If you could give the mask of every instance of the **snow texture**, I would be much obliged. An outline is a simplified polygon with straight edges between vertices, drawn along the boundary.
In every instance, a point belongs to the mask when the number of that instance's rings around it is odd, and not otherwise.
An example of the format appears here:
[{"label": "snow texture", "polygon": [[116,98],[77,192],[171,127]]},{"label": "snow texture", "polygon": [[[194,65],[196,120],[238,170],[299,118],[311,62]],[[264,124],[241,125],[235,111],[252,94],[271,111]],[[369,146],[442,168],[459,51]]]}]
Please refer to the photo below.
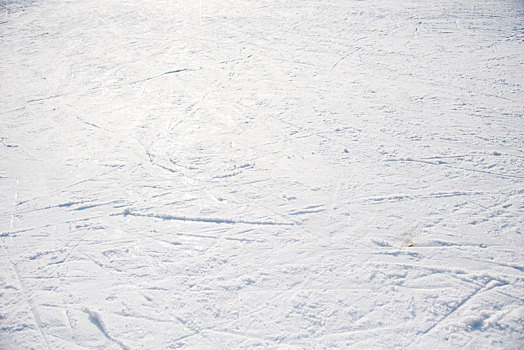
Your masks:
[{"label": "snow texture", "polygon": [[365,1],[319,0],[179,0],[1,0],[0,5],[0,349],[240,349],[244,348],[313,349],[524,349],[524,3],[520,0],[387,0]]}]

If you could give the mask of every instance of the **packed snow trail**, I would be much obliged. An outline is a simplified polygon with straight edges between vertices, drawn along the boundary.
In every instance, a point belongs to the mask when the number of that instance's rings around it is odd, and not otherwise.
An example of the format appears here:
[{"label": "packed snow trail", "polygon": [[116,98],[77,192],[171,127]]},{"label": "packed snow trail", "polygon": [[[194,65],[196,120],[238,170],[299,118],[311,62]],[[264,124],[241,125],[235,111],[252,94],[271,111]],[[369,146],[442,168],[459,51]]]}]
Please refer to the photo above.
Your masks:
[{"label": "packed snow trail", "polygon": [[524,6],[522,1],[379,1],[292,0],[126,1],[0,0],[0,259],[0,349],[318,348],[323,349],[468,348],[515,349],[524,347],[524,186],[524,68]]}]

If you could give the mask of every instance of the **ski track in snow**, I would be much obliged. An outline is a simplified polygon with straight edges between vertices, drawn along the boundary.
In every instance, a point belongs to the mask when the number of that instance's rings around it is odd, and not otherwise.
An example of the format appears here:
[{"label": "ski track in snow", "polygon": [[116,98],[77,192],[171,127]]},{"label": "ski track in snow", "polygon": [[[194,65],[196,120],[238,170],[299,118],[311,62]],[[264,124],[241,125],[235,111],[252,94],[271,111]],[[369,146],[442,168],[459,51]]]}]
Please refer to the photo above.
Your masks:
[{"label": "ski track in snow", "polygon": [[0,235],[0,349],[235,349],[250,348],[391,349],[515,349],[524,347],[524,137],[524,27],[524,4],[518,0],[371,1],[298,0],[120,1],[7,0],[0,3]]}]

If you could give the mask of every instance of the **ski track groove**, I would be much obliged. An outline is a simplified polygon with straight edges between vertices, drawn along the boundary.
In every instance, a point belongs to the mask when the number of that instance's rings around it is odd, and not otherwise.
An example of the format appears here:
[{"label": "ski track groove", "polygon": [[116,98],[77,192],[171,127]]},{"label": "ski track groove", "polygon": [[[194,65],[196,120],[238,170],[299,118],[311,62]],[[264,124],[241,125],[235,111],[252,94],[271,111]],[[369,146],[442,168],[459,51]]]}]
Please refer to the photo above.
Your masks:
[{"label": "ski track groove", "polygon": [[114,216],[130,216],[151,218],[155,218],[165,220],[184,221],[195,222],[199,222],[219,224],[243,224],[263,226],[292,226],[296,224],[287,222],[265,221],[260,221],[238,220],[219,218],[193,217],[171,215],[149,214],[145,214],[137,213],[127,210],[121,213],[111,214],[109,215]]},{"label": "ski track groove", "polygon": [[[82,253],[86,258],[92,261],[96,265],[108,273],[115,278],[120,282],[126,282],[122,284],[127,284],[127,280],[125,280],[120,276],[111,271],[111,269],[120,272],[118,268],[109,268],[105,265],[96,261],[96,259],[88,255],[89,254]],[[183,327],[190,331],[194,331],[195,330],[188,326],[186,321],[177,316],[170,313],[170,315],[174,317]],[[154,301],[150,299],[145,297],[141,292],[142,291],[135,289],[131,289],[132,292],[138,295],[142,298],[147,300],[151,303],[155,304],[156,306],[160,308],[160,305]]]},{"label": "ski track groove", "polygon": [[133,85],[144,82],[159,78],[167,75],[174,74],[187,71],[194,71],[194,69],[185,68],[183,69],[179,69],[165,72],[161,74],[149,77],[131,82],[129,85]]},{"label": "ski track groove", "polygon": [[507,174],[502,174],[476,169],[472,169],[449,165],[449,164],[431,162],[429,161],[421,160],[409,158],[400,158],[398,159],[388,159],[385,161],[396,162],[412,162],[426,164],[430,165],[441,166],[453,169],[461,170],[486,174],[495,176],[503,178],[518,179],[524,179],[524,176],[515,175]]},{"label": "ski track groove", "polygon": [[2,316],[2,326],[13,315],[22,307],[24,302],[28,302],[29,306],[33,320],[43,341],[43,342],[48,350],[51,350],[48,339],[42,328],[42,324],[40,316],[37,308],[34,304],[32,298],[35,290],[28,291],[24,281],[21,276],[17,266],[13,261],[11,254],[7,248],[4,238],[2,238],[3,247],[7,252],[9,259],[9,263],[10,263],[23,292],[25,294],[25,298],[18,301],[17,305],[11,313],[6,316]]},{"label": "ski track groove", "polygon": [[480,294],[501,286],[507,285],[507,282],[497,281],[498,283],[489,287],[487,286],[494,280],[492,279],[483,286],[477,288],[471,294],[467,296],[459,303],[449,311],[449,312],[439,319],[428,328],[425,330],[416,338],[411,342],[406,345],[406,348],[412,344],[420,341],[424,337],[428,335],[431,331],[442,324],[451,316],[455,313],[476,296]]},{"label": "ski track groove", "polygon": [[[42,328],[42,324],[40,316],[37,308],[34,304],[32,299],[34,290],[28,290],[18,268],[18,266],[13,262],[13,258],[11,253],[7,246],[5,238],[1,237],[2,244],[2,248],[6,251],[9,262],[14,272],[20,286],[24,295],[25,293],[25,300],[29,305],[29,306],[33,320],[44,343],[47,349],[50,350],[51,348],[48,340]],[[16,205],[18,201],[19,195],[18,189],[15,193],[13,204],[13,215],[16,210]],[[10,313],[7,317],[3,317],[2,325],[8,320],[10,316],[17,312],[18,307]],[[23,300],[18,300],[18,306],[22,306]],[[13,229],[13,223],[11,220],[10,228]],[[20,182],[17,180],[17,186]]]}]

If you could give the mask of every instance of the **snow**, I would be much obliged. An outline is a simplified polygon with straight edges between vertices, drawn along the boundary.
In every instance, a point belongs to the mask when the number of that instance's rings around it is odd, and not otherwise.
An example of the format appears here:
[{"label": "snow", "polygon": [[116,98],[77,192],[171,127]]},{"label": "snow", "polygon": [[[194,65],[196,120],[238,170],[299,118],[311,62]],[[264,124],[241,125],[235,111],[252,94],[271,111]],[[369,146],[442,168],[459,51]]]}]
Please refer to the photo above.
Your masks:
[{"label": "snow", "polygon": [[524,6],[521,0],[424,1],[246,0],[203,0],[199,1],[133,0],[3,0],[0,18],[0,344],[1,349],[131,349],[158,348],[236,349],[245,348],[318,349],[522,348],[524,344],[524,119]]}]

